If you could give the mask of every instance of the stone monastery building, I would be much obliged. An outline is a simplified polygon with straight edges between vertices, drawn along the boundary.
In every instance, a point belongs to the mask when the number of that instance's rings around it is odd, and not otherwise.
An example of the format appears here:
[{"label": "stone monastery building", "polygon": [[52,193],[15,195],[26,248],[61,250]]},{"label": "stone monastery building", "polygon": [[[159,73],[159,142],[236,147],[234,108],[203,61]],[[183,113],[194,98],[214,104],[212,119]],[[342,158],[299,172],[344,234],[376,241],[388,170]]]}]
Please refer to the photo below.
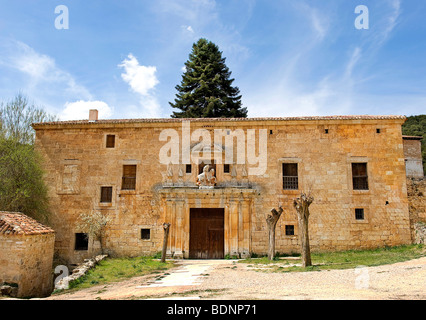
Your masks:
[{"label": "stone monastery building", "polygon": [[168,246],[168,256],[178,258],[223,258],[227,256],[247,257],[252,253],[267,254],[268,232],[265,218],[272,208],[282,206],[284,212],[276,228],[276,250],[281,253],[299,252],[297,216],[292,202],[301,192],[310,190],[315,199],[310,208],[310,241],[312,250],[342,250],[406,244],[411,242],[403,145],[401,126],[406,118],[402,116],[338,116],[279,118],[215,119],[156,119],[98,120],[96,110],[91,110],[89,120],[56,122],[34,124],[37,148],[45,159],[46,181],[50,188],[49,192],[52,206],[51,226],[56,232],[55,249],[59,256],[71,263],[79,262],[100,249],[99,243],[85,237],[85,231],[78,228],[77,223],[80,213],[100,212],[110,218],[103,240],[103,249],[112,256],[133,256],[158,253],[162,247],[164,222],[171,223]]}]

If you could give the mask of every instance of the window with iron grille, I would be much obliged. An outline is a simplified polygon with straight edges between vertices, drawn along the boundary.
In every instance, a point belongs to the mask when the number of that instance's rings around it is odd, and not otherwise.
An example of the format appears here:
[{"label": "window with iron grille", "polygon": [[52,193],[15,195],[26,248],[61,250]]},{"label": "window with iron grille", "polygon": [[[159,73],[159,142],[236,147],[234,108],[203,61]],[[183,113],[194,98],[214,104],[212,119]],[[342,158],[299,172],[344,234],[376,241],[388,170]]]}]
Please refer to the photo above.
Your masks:
[{"label": "window with iron grille", "polygon": [[294,225],[285,225],[285,235],[290,236],[290,235],[294,235]]},{"label": "window with iron grille", "polygon": [[286,190],[297,190],[298,188],[298,164],[296,163],[284,163],[282,164],[283,170],[283,189]]},{"label": "window with iron grille", "polygon": [[352,168],[353,186],[353,190],[368,190],[368,184],[367,167],[367,163],[352,163]]},{"label": "window with iron grille", "polygon": [[106,138],[106,148],[114,148],[115,146],[115,135],[107,135]]},{"label": "window with iron grille", "polygon": [[100,202],[103,203],[111,203],[112,201],[112,187],[101,187],[101,197]]},{"label": "window with iron grille", "polygon": [[123,165],[123,169],[122,186],[121,190],[135,190],[136,184],[136,165]]},{"label": "window with iron grille", "polygon": [[364,220],[364,209],[360,208],[356,208],[355,211],[355,219],[358,220]]}]

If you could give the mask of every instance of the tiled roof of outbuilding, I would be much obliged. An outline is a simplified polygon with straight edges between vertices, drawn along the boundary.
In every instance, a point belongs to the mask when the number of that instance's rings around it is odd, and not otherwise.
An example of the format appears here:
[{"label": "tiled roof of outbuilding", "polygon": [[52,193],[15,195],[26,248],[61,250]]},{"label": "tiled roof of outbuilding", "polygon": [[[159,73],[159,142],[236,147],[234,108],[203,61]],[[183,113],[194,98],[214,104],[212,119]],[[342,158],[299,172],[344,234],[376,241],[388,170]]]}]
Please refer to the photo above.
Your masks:
[{"label": "tiled roof of outbuilding", "polygon": [[52,229],[23,214],[14,212],[4,212],[0,211],[0,234],[16,234],[31,235],[40,234],[53,233],[56,232]]}]

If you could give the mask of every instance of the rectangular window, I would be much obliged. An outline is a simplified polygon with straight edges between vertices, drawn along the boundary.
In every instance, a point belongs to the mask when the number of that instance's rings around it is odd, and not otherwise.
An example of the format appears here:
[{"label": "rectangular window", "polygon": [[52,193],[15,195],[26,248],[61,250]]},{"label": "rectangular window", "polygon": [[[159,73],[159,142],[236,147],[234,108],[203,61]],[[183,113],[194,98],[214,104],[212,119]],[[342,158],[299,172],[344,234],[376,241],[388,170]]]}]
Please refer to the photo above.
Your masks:
[{"label": "rectangular window", "polygon": [[297,190],[298,188],[298,164],[296,163],[284,163],[282,164],[283,174],[283,189],[286,190]]},{"label": "rectangular window", "polygon": [[192,173],[192,168],[191,164],[186,164],[186,173]]},{"label": "rectangular window", "polygon": [[285,235],[290,236],[290,235],[294,235],[294,225],[285,225]]},{"label": "rectangular window", "polygon": [[150,229],[141,229],[141,239],[144,240],[149,240],[150,238]]},{"label": "rectangular window", "polygon": [[85,233],[76,233],[75,236],[75,250],[82,251],[87,251],[88,249],[88,235]]},{"label": "rectangular window", "polygon": [[106,138],[106,148],[114,148],[115,146],[115,135],[107,135]]},{"label": "rectangular window", "polygon": [[230,173],[230,165],[228,164],[224,164],[224,173]]},{"label": "rectangular window", "polygon": [[123,165],[122,187],[121,189],[124,190],[135,190],[136,184],[136,165]]},{"label": "rectangular window", "polygon": [[103,203],[111,203],[112,201],[112,187],[101,187],[101,197],[100,202]]},{"label": "rectangular window", "polygon": [[358,220],[364,220],[364,209],[360,208],[356,208],[355,211],[355,219]]},{"label": "rectangular window", "polygon": [[353,186],[353,190],[368,190],[368,184],[367,167],[367,163],[352,163],[352,168]]}]

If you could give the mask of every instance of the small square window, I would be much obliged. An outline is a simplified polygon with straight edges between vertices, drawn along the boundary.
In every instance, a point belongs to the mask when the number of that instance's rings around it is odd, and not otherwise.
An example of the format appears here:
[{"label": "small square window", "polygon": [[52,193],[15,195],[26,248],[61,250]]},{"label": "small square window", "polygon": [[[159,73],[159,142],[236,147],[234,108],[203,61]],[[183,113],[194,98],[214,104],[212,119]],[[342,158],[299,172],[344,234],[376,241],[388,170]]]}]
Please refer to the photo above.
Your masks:
[{"label": "small square window", "polygon": [[82,251],[87,251],[88,249],[88,234],[84,233],[76,233],[75,236],[75,250]]},{"label": "small square window", "polygon": [[101,197],[100,202],[103,203],[111,203],[112,201],[112,187],[101,187]]},{"label": "small square window", "polygon": [[364,220],[364,209],[362,208],[356,208],[355,211],[355,219],[358,220]]},{"label": "small square window", "polygon": [[107,135],[106,138],[106,148],[114,148],[115,146],[115,135]]},{"label": "small square window", "polygon": [[376,133],[380,134],[381,133],[381,129],[377,128],[376,131]]},{"label": "small square window", "polygon": [[325,134],[328,134],[329,133],[329,129],[325,129]]},{"label": "small square window", "polygon": [[191,164],[186,164],[186,173],[192,173],[192,168]]},{"label": "small square window", "polygon": [[274,134],[273,133],[273,130],[270,130],[270,135]]},{"label": "small square window", "polygon": [[144,240],[150,240],[150,229],[141,229],[141,239]]},{"label": "small square window", "polygon": [[224,164],[224,173],[230,173],[230,165],[228,164]]},{"label": "small square window", "polygon": [[285,235],[289,236],[294,235],[294,225],[285,225]]}]

